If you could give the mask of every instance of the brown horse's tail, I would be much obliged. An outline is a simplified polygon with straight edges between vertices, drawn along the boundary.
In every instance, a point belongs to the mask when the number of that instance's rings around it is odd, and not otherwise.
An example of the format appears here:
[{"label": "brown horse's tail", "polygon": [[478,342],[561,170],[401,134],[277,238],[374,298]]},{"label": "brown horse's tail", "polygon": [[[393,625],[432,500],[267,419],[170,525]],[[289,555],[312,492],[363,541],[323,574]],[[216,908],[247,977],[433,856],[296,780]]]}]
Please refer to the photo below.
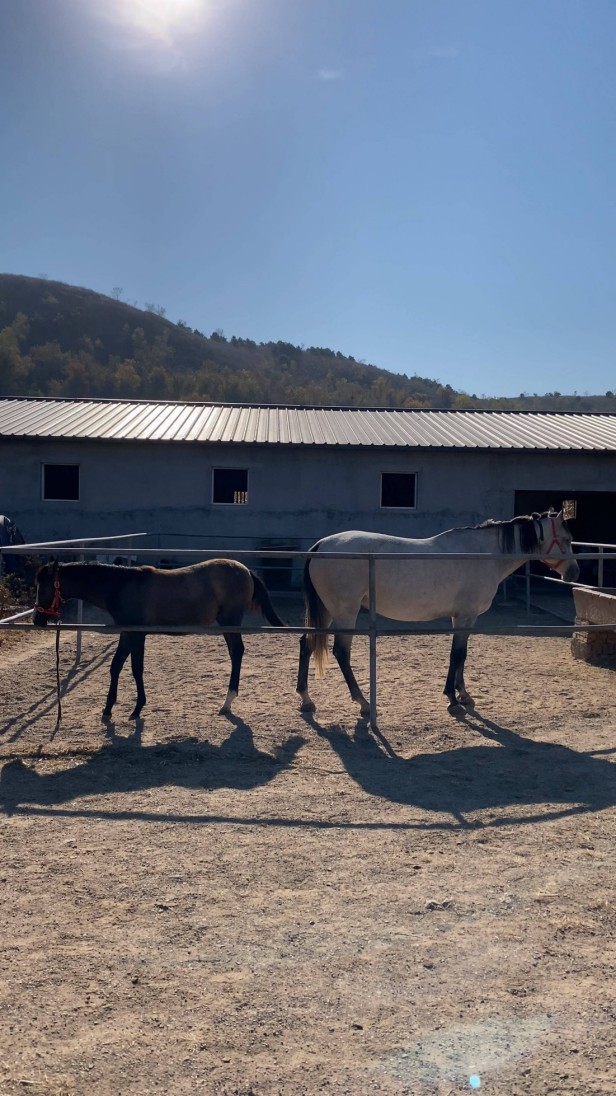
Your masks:
[{"label": "brown horse's tail", "polygon": [[[318,594],[311,580],[309,566],[311,561],[309,557],[304,565],[305,616],[305,626],[310,627],[328,627],[330,619],[325,606]],[[308,641],[309,649],[314,653],[315,665],[318,676],[323,676],[329,660],[328,637],[325,633],[308,635]],[[314,553],[318,550],[319,542],[309,550]]]},{"label": "brown horse's tail", "polygon": [[280,627],[286,627],[285,623],[278,615],[275,610],[270,598],[269,593],[265,585],[258,575],[251,571],[250,572],[253,582],[253,595],[251,608],[255,611],[261,612],[270,624]]}]

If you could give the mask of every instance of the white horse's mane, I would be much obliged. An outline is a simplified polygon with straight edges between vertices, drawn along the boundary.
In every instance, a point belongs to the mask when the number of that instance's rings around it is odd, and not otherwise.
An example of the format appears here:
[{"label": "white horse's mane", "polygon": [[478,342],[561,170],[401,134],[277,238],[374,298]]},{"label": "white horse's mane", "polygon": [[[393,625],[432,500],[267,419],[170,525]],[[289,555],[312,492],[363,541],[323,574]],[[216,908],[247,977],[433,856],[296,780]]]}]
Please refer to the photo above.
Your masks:
[{"label": "white horse's mane", "polygon": [[[489,529],[494,528],[498,529],[500,547],[503,552],[513,552],[518,548],[525,553],[529,553],[539,546],[542,540],[542,528],[540,524],[541,519],[548,517],[554,518],[557,514],[553,509],[545,512],[518,516],[508,520],[488,519],[478,525],[465,527],[469,529]],[[561,519],[563,527],[567,530],[567,524],[565,520]],[[518,533],[518,543],[516,546],[516,529]]]}]

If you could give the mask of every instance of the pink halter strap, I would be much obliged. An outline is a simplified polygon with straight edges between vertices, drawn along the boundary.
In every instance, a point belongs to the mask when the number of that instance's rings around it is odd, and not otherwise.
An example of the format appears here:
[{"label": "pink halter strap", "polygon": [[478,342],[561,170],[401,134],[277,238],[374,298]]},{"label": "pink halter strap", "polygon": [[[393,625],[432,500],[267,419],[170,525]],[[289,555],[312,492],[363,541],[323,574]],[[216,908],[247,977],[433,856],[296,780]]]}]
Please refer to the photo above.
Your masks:
[{"label": "pink halter strap", "polygon": [[[555,544],[562,553],[563,549],[560,540],[557,535],[555,523],[555,519],[551,516],[552,538],[547,549],[547,557]],[[542,562],[546,564],[550,569],[558,570],[560,566],[566,562],[564,558],[550,559],[550,558],[542,557]]]},{"label": "pink halter strap", "polygon": [[61,614],[61,607],[64,603],[64,599],[60,597],[60,583],[57,569],[54,573],[54,596],[50,607],[46,608],[39,605],[35,605],[35,610],[41,614],[55,618],[59,618]]}]

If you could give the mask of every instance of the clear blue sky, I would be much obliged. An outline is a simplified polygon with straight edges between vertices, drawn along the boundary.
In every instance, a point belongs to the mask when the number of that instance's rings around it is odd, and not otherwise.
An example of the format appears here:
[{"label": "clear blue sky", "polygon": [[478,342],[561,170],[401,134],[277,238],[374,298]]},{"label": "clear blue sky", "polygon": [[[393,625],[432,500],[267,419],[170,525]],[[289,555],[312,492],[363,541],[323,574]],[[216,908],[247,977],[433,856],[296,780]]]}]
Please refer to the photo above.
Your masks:
[{"label": "clear blue sky", "polygon": [[334,348],[395,371],[428,376],[475,394],[616,389],[616,1],[601,0],[5,0],[0,14],[1,206],[0,271],[52,277],[107,292],[121,285],[126,300],[161,304],[169,316],[204,330]]}]

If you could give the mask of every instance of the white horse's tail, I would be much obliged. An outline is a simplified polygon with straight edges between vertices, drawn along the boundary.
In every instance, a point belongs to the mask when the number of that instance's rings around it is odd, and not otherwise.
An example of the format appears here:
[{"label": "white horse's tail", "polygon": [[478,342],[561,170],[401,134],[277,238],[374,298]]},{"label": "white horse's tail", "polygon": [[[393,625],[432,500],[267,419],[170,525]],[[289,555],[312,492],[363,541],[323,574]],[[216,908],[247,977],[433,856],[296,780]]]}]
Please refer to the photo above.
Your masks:
[{"label": "white horse's tail", "polygon": [[[305,563],[304,570],[305,616],[304,624],[308,627],[327,627],[330,622],[330,617],[311,580],[309,568],[311,560],[308,558]],[[328,637],[325,633],[308,635],[308,645],[314,656],[316,670],[318,676],[322,677],[329,661]],[[310,551],[318,551],[318,542]]]}]

